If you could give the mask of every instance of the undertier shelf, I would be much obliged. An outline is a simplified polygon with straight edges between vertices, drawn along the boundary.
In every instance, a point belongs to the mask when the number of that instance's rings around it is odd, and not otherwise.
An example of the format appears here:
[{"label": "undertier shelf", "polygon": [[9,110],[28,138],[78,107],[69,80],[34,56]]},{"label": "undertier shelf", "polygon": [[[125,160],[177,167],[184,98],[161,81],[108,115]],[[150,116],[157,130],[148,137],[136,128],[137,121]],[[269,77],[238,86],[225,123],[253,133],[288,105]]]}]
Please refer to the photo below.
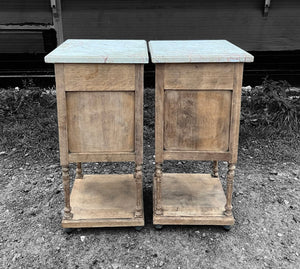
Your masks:
[{"label": "undertier shelf", "polygon": [[[122,175],[84,175],[83,179],[76,179],[73,186],[70,199],[73,218],[69,220],[64,219],[61,225],[65,228],[94,227],[109,227],[132,226],[144,226],[144,217],[135,218],[136,202],[136,185],[135,180],[132,174],[124,174]],[[142,211],[142,216],[144,215]]]},{"label": "undertier shelf", "polygon": [[167,173],[163,173],[161,184],[161,201],[163,213],[162,215],[154,215],[154,224],[169,225],[234,225],[234,218],[231,216],[225,216],[224,214],[226,198],[219,178],[213,177],[209,174],[189,174]]}]

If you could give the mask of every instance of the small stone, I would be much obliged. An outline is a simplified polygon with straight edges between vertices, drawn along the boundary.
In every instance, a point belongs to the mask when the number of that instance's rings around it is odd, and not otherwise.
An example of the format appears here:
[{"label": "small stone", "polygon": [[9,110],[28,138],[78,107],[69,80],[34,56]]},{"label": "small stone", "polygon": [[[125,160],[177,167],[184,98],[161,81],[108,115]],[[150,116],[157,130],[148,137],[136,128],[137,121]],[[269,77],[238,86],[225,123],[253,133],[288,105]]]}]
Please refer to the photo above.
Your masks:
[{"label": "small stone", "polygon": [[5,150],[4,152],[3,150],[1,153],[0,151],[0,155],[2,155],[6,154]]},{"label": "small stone", "polygon": [[277,199],[278,203],[283,204],[284,200],[284,199],[280,197]]},{"label": "small stone", "polygon": [[197,230],[197,231],[194,232],[197,234],[199,234],[201,232]]},{"label": "small stone", "polygon": [[178,165],[182,165],[182,162],[180,161],[179,160]]},{"label": "small stone", "polygon": [[280,233],[276,234],[280,237],[282,237],[284,235]]},{"label": "small stone", "polygon": [[150,269],[150,266],[147,266],[146,269]]},{"label": "small stone", "polygon": [[86,237],[87,236],[80,236],[80,239],[83,243],[85,241]]},{"label": "small stone", "polygon": [[165,264],[164,263],[162,260],[159,264],[160,268],[161,267]]},{"label": "small stone", "polygon": [[272,171],[270,171],[269,174],[272,175],[278,175],[278,172],[274,170]]},{"label": "small stone", "polygon": [[289,204],[289,201],[285,200],[284,199],[284,204],[287,205]]},{"label": "small stone", "polygon": [[204,233],[201,235],[204,237],[207,235]]},{"label": "small stone", "polygon": [[269,177],[267,178],[271,181],[272,181],[276,180],[272,177]]}]

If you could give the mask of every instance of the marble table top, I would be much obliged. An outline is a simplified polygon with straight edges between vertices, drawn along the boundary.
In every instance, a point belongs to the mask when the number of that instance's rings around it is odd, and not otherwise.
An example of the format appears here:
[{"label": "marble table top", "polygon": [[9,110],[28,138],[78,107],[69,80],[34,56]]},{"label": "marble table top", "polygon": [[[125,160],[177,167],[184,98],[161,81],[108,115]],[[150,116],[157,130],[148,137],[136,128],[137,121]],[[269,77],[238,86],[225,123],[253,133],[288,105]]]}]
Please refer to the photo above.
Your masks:
[{"label": "marble table top", "polygon": [[148,63],[148,54],[146,41],[142,40],[96,40],[74,39],[69,39],[63,43],[45,57],[45,62],[50,63],[128,63],[137,64]]},{"label": "marble table top", "polygon": [[254,58],[252,55],[243,50],[229,42],[225,40],[183,40],[181,41],[150,41],[149,46],[151,57],[153,63],[189,63],[222,62],[253,62]]}]

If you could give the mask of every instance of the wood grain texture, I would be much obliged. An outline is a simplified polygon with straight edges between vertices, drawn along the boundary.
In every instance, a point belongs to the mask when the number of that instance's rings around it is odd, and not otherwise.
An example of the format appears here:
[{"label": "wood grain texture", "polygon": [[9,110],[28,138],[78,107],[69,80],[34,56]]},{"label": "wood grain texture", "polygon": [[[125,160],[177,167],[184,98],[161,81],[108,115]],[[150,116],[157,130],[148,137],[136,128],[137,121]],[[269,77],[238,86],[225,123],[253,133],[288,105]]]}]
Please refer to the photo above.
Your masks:
[{"label": "wood grain texture", "polygon": [[131,64],[65,64],[65,71],[66,91],[135,91],[135,65]]},{"label": "wood grain texture", "polygon": [[68,131],[69,151],[72,153],[89,153],[125,151],[130,152],[134,152],[134,107],[135,101],[134,96],[134,92],[67,92],[68,123]]},{"label": "wood grain texture", "polygon": [[162,177],[161,189],[162,193],[162,202],[163,215],[172,217],[205,216],[224,216],[224,205],[226,200],[222,186],[220,182],[219,178],[215,178],[208,174],[174,174],[164,173]]},{"label": "wood grain texture", "polygon": [[164,216],[154,215],[153,220],[153,224],[156,225],[217,225],[221,226],[228,225],[234,225],[235,221],[233,217],[231,216],[198,216],[180,217],[176,216],[172,217],[168,216]]},{"label": "wood grain texture", "polygon": [[129,161],[131,162],[135,161],[135,153],[133,152],[124,152],[118,151],[120,152],[109,152],[89,153],[69,153],[69,161],[72,162],[122,162]]},{"label": "wood grain texture", "polygon": [[164,98],[164,148],[166,151],[171,150],[176,151],[178,150],[187,151],[191,150],[218,151],[228,152],[231,105],[231,101],[232,91],[210,91],[166,91]]},{"label": "wood grain texture", "polygon": [[164,127],[164,122],[163,124],[164,116],[163,118],[164,112],[164,64],[156,64],[155,83],[155,160],[158,164],[163,162],[163,143],[164,133],[163,135]]},{"label": "wood grain texture", "polygon": [[135,162],[139,165],[143,163],[143,111],[144,113],[143,106],[143,99],[144,77],[144,65],[135,65],[135,79],[136,77],[135,84],[135,150],[136,158]]},{"label": "wood grain texture", "polygon": [[232,153],[228,152],[208,151],[165,151],[163,155],[164,160],[212,160],[222,160],[226,161],[231,160]]},{"label": "wood grain texture", "polygon": [[234,84],[232,100],[232,110],[230,122],[230,136],[229,151],[232,152],[232,157],[231,162],[236,164],[237,160],[238,153],[239,131],[240,121],[241,99],[241,91],[243,75],[243,63],[238,63],[234,65]]},{"label": "wood grain texture", "polygon": [[[84,178],[75,180],[71,195],[71,201],[73,217],[72,221],[63,221],[63,227],[106,227],[121,226],[143,226],[144,222],[143,213],[143,206],[141,203],[141,217],[135,218],[136,206],[136,184],[133,175],[84,175]],[[139,219],[138,222],[134,219]]]},{"label": "wood grain texture", "polygon": [[173,90],[177,89],[182,90],[204,89],[209,90],[217,90],[215,89],[224,90],[231,90],[233,87],[233,74],[234,64],[226,63],[212,63],[190,64],[165,64],[164,79],[164,88]]},{"label": "wood grain texture", "polygon": [[67,165],[69,164],[68,155],[68,141],[67,118],[67,112],[66,95],[65,90],[64,69],[64,65],[62,64],[55,64],[56,87],[57,107],[58,127],[59,139],[60,161],[61,165]]}]

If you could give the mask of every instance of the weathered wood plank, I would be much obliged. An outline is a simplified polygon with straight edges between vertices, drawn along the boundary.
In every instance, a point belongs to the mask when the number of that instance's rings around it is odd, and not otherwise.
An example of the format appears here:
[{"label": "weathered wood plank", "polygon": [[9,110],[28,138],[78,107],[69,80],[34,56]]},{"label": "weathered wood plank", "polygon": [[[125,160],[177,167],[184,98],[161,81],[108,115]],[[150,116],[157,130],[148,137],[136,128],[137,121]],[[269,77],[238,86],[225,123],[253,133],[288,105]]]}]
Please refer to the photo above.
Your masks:
[{"label": "weathered wood plank", "polygon": [[112,152],[121,151],[134,152],[134,105],[135,101],[134,96],[134,92],[67,92],[67,101],[68,113],[67,117],[69,149],[70,153],[97,153],[105,151]]},{"label": "weathered wood plank", "polygon": [[64,70],[64,65],[62,64],[56,64],[55,66],[56,84],[57,106],[58,127],[59,137],[60,160],[61,165],[68,165],[69,163],[68,156],[69,148],[68,141],[67,118],[67,106],[65,89]]},{"label": "weathered wood plank", "polygon": [[65,71],[66,91],[135,91],[135,65],[131,64],[125,65],[127,64],[65,64]]},{"label": "weathered wood plank", "polygon": [[166,91],[164,97],[164,148],[166,151],[173,150],[181,150],[186,151],[193,150],[197,151],[201,150],[208,151],[219,151],[228,152],[231,106],[232,91],[219,91],[215,90],[205,91],[186,91]]},{"label": "weathered wood plank", "polygon": [[220,90],[233,89],[233,64],[223,63],[209,63],[205,64],[201,63],[201,64],[165,64],[164,88],[173,90],[177,89],[184,90],[186,89],[191,90],[195,89]]}]

